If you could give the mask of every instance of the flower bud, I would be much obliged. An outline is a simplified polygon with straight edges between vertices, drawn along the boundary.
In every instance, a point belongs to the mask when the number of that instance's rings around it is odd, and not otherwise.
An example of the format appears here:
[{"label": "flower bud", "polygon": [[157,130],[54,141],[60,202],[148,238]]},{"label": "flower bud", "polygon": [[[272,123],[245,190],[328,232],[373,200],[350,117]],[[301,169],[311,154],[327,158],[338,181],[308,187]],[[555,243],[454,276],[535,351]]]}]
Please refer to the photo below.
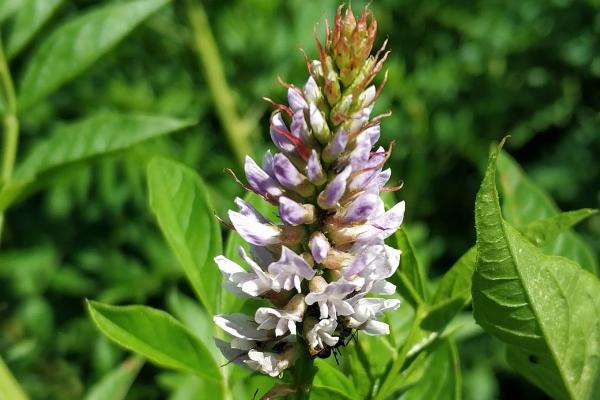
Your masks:
[{"label": "flower bud", "polygon": [[314,136],[320,143],[324,144],[328,143],[331,137],[331,133],[328,125],[322,113],[314,103],[310,103],[309,107],[310,117],[310,121],[312,132]]},{"label": "flower bud", "polygon": [[309,288],[310,292],[312,292],[317,293],[322,292],[326,289],[327,285],[327,281],[321,276],[317,275],[311,279],[309,283]]},{"label": "flower bud", "polygon": [[306,177],[300,173],[288,158],[282,154],[278,153],[273,158],[273,171],[278,182],[283,186],[296,192],[302,196],[307,197],[312,195],[314,191],[314,186],[310,184]]},{"label": "flower bud", "polygon": [[301,204],[285,196],[281,196],[279,199],[279,213],[282,220],[288,224],[292,225],[309,224],[313,223],[316,219],[316,215],[315,206],[311,204]]}]

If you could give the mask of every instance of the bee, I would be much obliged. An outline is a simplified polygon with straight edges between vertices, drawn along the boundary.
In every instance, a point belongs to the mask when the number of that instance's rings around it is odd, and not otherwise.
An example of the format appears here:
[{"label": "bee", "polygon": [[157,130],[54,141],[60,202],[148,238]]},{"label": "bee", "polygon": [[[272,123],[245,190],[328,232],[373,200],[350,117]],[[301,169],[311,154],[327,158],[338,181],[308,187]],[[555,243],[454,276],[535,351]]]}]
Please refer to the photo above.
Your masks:
[{"label": "bee", "polygon": [[339,334],[339,339],[337,343],[333,346],[326,346],[315,355],[320,358],[325,359],[329,357],[333,354],[337,364],[339,365],[338,355],[341,355],[341,348],[345,347],[353,340],[357,340],[358,331],[351,328],[344,327]]}]

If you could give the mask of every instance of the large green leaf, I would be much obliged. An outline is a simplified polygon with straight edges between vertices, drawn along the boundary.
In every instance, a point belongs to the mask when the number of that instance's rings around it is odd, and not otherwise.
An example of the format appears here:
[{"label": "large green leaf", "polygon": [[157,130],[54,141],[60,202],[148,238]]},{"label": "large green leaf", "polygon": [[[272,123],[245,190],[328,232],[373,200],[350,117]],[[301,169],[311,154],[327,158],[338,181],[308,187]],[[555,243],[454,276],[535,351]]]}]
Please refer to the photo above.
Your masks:
[{"label": "large green leaf", "polygon": [[477,260],[472,289],[474,314],[476,321],[486,330],[508,344],[508,361],[518,371],[553,397],[559,399],[593,399],[600,391],[600,295],[600,283],[596,277],[569,259],[545,255],[502,218],[495,182],[496,161],[499,149],[490,156],[486,173],[476,199]]},{"label": "large green leaf", "polygon": [[76,164],[124,150],[147,140],[171,133],[193,125],[196,121],[190,120],[185,120],[162,116],[154,116],[139,114],[122,114],[110,112],[101,112],[83,120],[61,126],[53,131],[49,137],[36,143],[16,169],[14,177],[9,183],[0,187],[0,212],[25,194],[47,185],[48,180],[43,178],[57,175],[56,172],[63,172]]},{"label": "large green leaf", "polygon": [[91,387],[84,400],[104,400],[108,399],[115,400],[121,400],[125,398],[131,386],[144,362],[143,358],[138,356],[129,358],[116,368],[103,377],[101,380]]},{"label": "large green leaf", "polygon": [[208,200],[205,186],[198,174],[192,170],[176,162],[161,158],[155,158],[149,163],[147,172],[150,206],[157,219],[158,223],[165,238],[180,264],[197,295],[211,315],[216,314],[220,308],[221,283],[222,275],[212,259],[223,251],[220,226],[213,213],[213,208]]},{"label": "large green leaf", "polygon": [[424,367],[424,371],[419,371],[421,378],[419,382],[415,384],[402,395],[401,400],[457,400],[461,398],[461,381],[460,368],[457,350],[454,343],[447,339],[440,342],[437,346],[427,358]]},{"label": "large green leaf", "polygon": [[[517,163],[503,151],[498,158],[498,174],[503,197],[502,212],[507,221],[520,230],[526,225],[535,221],[551,217],[561,212],[552,199],[538,186],[528,178]],[[598,264],[593,252],[587,244],[571,230],[559,235],[546,243],[542,249],[545,253],[567,257],[575,261],[584,268],[594,273],[598,271]]]},{"label": "large green leaf", "polygon": [[138,0],[106,5],[77,17],[58,28],[40,45],[26,64],[26,68],[22,78],[18,97],[21,111],[41,100],[85,70],[120,41],[145,19],[164,5],[170,0]]},{"label": "large green leaf", "polygon": [[[445,326],[471,299],[471,291],[472,277],[476,261],[476,247],[473,247],[459,259],[442,278],[432,301],[432,305],[429,309],[422,325],[430,330],[437,330]],[[533,221],[519,230],[529,240],[538,246],[542,246],[547,242],[552,240],[584,219],[596,213],[596,210],[583,209],[558,214],[551,217]]]},{"label": "large green leaf", "polygon": [[6,51],[9,58],[16,56],[29,42],[43,25],[48,21],[64,0],[26,0],[14,17],[14,22],[7,41],[6,47]]},{"label": "large green leaf", "polygon": [[126,149],[134,145],[156,137],[174,132],[193,125],[196,121],[179,119],[163,116],[155,116],[140,114],[124,114],[109,112],[101,112],[77,122],[64,125],[56,129],[47,139],[37,142],[15,171],[15,179],[24,179],[40,175],[53,169]]},{"label": "large green leaf", "polygon": [[144,306],[113,306],[91,301],[88,304],[88,309],[95,324],[105,335],[118,344],[141,355],[162,366],[193,373],[207,380],[220,384],[223,380],[218,366],[203,343],[178,321],[165,312]]}]

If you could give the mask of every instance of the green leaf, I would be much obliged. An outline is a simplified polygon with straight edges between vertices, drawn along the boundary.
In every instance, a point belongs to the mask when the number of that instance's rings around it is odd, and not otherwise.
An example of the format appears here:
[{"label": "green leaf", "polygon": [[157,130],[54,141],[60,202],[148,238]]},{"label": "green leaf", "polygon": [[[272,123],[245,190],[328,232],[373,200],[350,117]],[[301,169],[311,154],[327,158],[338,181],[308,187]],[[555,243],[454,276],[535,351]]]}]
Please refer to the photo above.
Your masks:
[{"label": "green leaf", "polygon": [[13,15],[25,2],[25,0],[3,0],[0,4],[0,22],[9,17]]},{"label": "green leaf", "polygon": [[461,380],[459,360],[455,344],[449,340],[442,340],[435,348],[431,354],[427,358],[424,370],[414,372],[422,374],[420,381],[409,389],[404,394],[400,399],[405,400],[457,400],[461,398]]},{"label": "green leaf", "polygon": [[100,112],[90,117],[74,123],[64,125],[58,128],[45,140],[37,142],[15,172],[15,179],[25,179],[40,175],[60,167],[116,152],[156,137],[174,132],[193,125],[196,121],[190,120],[185,120],[162,116],[154,116],[139,114],[122,114],[110,112]]},{"label": "green leaf", "polygon": [[50,137],[35,144],[17,168],[13,180],[0,188],[0,212],[16,201],[28,194],[43,187],[50,182],[50,178],[57,175],[76,164],[89,161],[99,157],[109,155],[129,148],[142,142],[186,128],[194,124],[194,120],[185,120],[162,116],[154,116],[139,114],[121,114],[110,112],[101,112],[75,123],[66,124],[54,130]]},{"label": "green leaf", "polygon": [[128,2],[108,4],[75,18],[53,31],[43,43],[36,50],[26,65],[19,91],[19,106],[22,111],[38,102],[81,73],[111,49],[145,19],[164,5],[170,0],[138,0]]},{"label": "green leaf", "polygon": [[213,356],[214,360],[218,363],[222,360],[219,350],[213,345],[214,341],[214,325],[205,310],[203,310],[198,302],[181,293],[177,289],[172,289],[167,296],[167,303],[169,311],[189,328],[207,347]]},{"label": "green leaf", "polygon": [[6,45],[6,52],[9,59],[15,57],[29,42],[42,27],[52,16],[64,0],[26,0],[14,17],[15,18]]},{"label": "green leaf", "polygon": [[402,297],[409,301],[412,306],[416,307],[426,301],[426,295],[424,287],[424,277],[416,257],[414,249],[404,229],[398,230],[395,236],[397,241],[397,246],[402,252],[400,261],[400,265],[394,276],[389,280],[397,286],[397,290]]},{"label": "green leaf", "polygon": [[352,381],[337,368],[329,364],[323,360],[316,360],[315,365],[318,369],[318,371],[314,379],[313,386],[317,388],[322,388],[336,393],[350,399],[355,399],[359,397]]},{"label": "green leaf", "polygon": [[0,356],[0,399],[21,400],[27,400],[28,398],[8,368]]},{"label": "green leaf", "polygon": [[[559,209],[551,198],[538,186],[528,178],[517,163],[507,153],[503,152],[498,156],[498,175],[503,197],[502,212],[507,221],[519,229],[534,221],[551,217],[559,213]],[[575,261],[590,272],[597,273],[598,269],[598,264],[593,251],[574,231],[570,230],[559,235],[554,239],[547,242],[542,249],[547,254],[564,256]]]},{"label": "green leaf", "polygon": [[95,324],[106,336],[118,344],[147,358],[157,364],[166,367],[193,373],[209,381],[220,383],[222,378],[219,368],[202,342],[178,321],[165,312],[144,306],[112,306],[92,301],[88,301],[88,309]]},{"label": "green leaf", "polygon": [[[457,313],[471,300],[471,293],[472,277],[476,261],[476,247],[474,246],[455,263],[442,278],[432,301],[432,305],[422,323],[422,327],[429,330],[439,330],[452,320]],[[584,209],[557,214],[551,217],[531,222],[520,230],[524,236],[539,247],[552,240],[582,220],[596,213],[596,210]]]},{"label": "green leaf", "polygon": [[490,156],[486,173],[476,200],[476,219],[478,252],[472,290],[474,315],[477,322],[487,331],[508,344],[508,361],[515,369],[554,398],[561,399],[592,399],[600,390],[600,365],[598,358],[600,348],[600,283],[596,277],[567,258],[545,255],[502,218],[495,182],[496,161],[499,149]]},{"label": "green leaf", "polygon": [[200,177],[192,170],[176,162],[161,158],[155,158],[149,163],[147,171],[150,205],[165,238],[180,264],[197,295],[212,316],[219,311],[222,276],[212,258],[222,253],[221,232],[219,224],[213,213],[213,209],[206,195],[206,188]]},{"label": "green leaf", "polygon": [[107,399],[116,400],[121,400],[125,398],[131,386],[144,362],[143,358],[138,356],[129,358],[116,368],[103,377],[101,380],[91,387],[84,400],[103,400]]}]

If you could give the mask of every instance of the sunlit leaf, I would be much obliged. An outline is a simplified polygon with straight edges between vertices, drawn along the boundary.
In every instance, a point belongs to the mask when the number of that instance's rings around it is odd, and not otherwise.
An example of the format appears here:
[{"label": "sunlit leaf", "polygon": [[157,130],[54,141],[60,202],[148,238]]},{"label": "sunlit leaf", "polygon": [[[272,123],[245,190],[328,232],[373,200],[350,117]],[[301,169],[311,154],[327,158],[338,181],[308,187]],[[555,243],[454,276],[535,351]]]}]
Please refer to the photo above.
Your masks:
[{"label": "sunlit leaf", "polygon": [[600,390],[600,364],[598,358],[600,346],[600,283],[597,278],[567,258],[545,255],[502,218],[495,182],[496,162],[499,149],[490,156],[486,173],[476,200],[476,217],[478,254],[472,289],[475,320],[487,331],[508,344],[508,362],[519,372],[553,397],[559,399],[593,399]]},{"label": "sunlit leaf", "polygon": [[150,205],[164,236],[184,271],[195,292],[211,315],[218,313],[221,293],[221,273],[212,258],[222,253],[222,243],[220,226],[213,213],[213,208],[209,202],[204,184],[198,174],[192,170],[176,162],[161,158],[155,158],[149,163],[147,171]]},{"label": "sunlit leaf", "polygon": [[41,100],[81,73],[111,49],[145,19],[164,5],[170,0],[138,0],[133,1],[107,4],[71,20],[54,31],[48,37],[36,50],[26,65],[19,91],[19,103],[21,111]]},{"label": "sunlit leaf", "polygon": [[209,381],[218,383],[222,380],[219,368],[202,342],[179,322],[165,312],[144,306],[113,306],[91,301],[88,304],[88,309],[95,324],[105,335],[118,344],[147,358],[155,363],[165,367],[191,372]]}]

